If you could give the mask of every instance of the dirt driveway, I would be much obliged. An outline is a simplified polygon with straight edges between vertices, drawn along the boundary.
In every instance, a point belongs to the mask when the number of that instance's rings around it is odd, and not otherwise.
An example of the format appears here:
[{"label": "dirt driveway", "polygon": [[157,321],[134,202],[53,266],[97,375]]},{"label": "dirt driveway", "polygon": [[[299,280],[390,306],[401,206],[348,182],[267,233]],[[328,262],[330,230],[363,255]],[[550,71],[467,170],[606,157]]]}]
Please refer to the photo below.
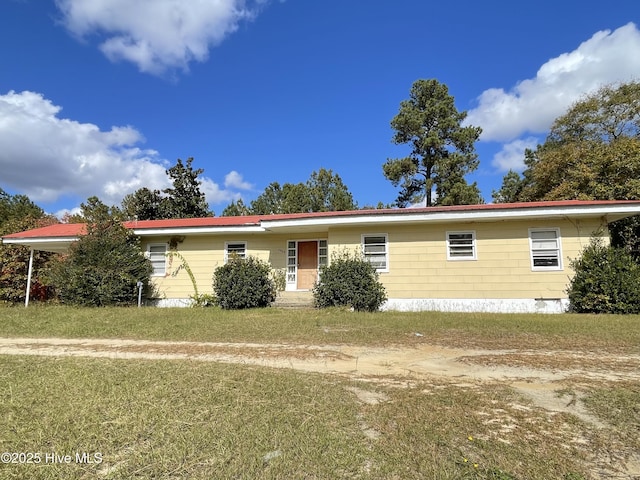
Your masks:
[{"label": "dirt driveway", "polygon": [[[337,375],[391,385],[436,378],[457,385],[471,385],[480,382],[499,382],[510,386],[529,398],[537,406],[553,412],[568,412],[599,429],[602,423],[587,411],[578,397],[568,402],[556,392],[572,382],[595,382],[640,381],[640,355],[570,351],[512,350],[465,350],[432,345],[374,347],[343,345],[309,345],[156,341],[105,339],[21,338],[0,338],[0,354],[22,355],[100,357],[123,359],[174,359],[245,364]],[[607,478],[640,478],[640,454],[631,453],[621,475]],[[367,392],[356,390],[356,394],[365,396]],[[362,397],[361,402],[373,400]]]},{"label": "dirt driveway", "polygon": [[573,351],[479,350],[456,349],[424,344],[408,347],[375,347],[340,345],[310,345],[153,341],[108,339],[18,338],[0,338],[0,354],[27,355],[99,357],[126,359],[184,359],[253,365],[339,375],[391,383],[395,381],[440,377],[460,384],[481,381],[497,381],[508,384],[530,397],[538,406],[554,411],[569,412],[595,424],[597,420],[586,413],[578,401],[568,405],[554,393],[566,381],[575,378],[612,381],[640,381],[640,355],[619,354],[597,355]]}]

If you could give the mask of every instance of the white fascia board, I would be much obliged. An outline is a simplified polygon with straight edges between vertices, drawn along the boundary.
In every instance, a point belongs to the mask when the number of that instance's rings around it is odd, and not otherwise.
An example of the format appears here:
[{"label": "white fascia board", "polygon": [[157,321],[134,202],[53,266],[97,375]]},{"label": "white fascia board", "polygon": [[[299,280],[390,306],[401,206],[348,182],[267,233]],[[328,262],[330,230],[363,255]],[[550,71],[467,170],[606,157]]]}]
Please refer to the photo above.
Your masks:
[{"label": "white fascia board", "polygon": [[11,244],[20,245],[35,246],[39,244],[69,244],[77,241],[80,237],[37,237],[35,238],[6,238],[2,239],[2,244]]},{"label": "white fascia board", "polygon": [[266,228],[259,226],[254,226],[242,227],[235,226],[231,227],[177,227],[165,228],[143,229],[133,229],[133,234],[140,236],[176,235],[212,234],[241,233],[249,233],[264,232]]},{"label": "white fascia board", "polygon": [[630,205],[606,205],[563,207],[539,207],[497,210],[478,210],[470,211],[426,212],[413,214],[409,212],[400,214],[380,214],[348,215],[337,217],[319,217],[314,218],[270,221],[263,219],[262,224],[266,229],[273,230],[280,228],[285,228],[309,226],[343,226],[369,224],[400,223],[434,223],[457,222],[492,221],[524,219],[563,218],[580,217],[599,217],[613,215],[621,218],[627,216],[640,215],[640,203]]},{"label": "white fascia board", "polygon": [[19,245],[28,247],[38,251],[42,251],[58,253],[66,252],[71,244],[78,240],[78,237],[44,237],[40,238],[8,238],[2,239],[2,244],[11,245]]}]

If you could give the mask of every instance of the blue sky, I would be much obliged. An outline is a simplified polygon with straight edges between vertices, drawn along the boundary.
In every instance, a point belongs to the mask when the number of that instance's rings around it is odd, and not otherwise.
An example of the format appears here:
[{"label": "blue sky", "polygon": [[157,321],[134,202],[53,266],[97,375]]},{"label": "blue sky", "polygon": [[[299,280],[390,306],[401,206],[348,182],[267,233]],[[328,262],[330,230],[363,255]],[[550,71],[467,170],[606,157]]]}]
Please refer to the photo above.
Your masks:
[{"label": "blue sky", "polygon": [[233,198],[250,202],[271,182],[301,182],[322,166],[339,174],[361,206],[394,201],[398,192],[381,173],[385,159],[404,156],[408,149],[392,144],[390,122],[415,79],[434,78],[448,86],[459,110],[469,111],[468,122],[485,130],[476,146],[481,166],[468,180],[477,181],[487,203],[509,168],[521,168],[523,150],[543,141],[552,122],[580,97],[604,84],[640,78],[640,6],[636,0],[618,0],[613,7],[592,0],[545,0],[513,6],[501,1],[454,2],[359,0],[226,0],[208,1],[154,0],[1,0],[0,5],[0,187],[12,193],[23,193],[53,214],[72,210],[92,194],[109,203],[119,203],[124,195],[142,187],[161,188],[168,186],[164,171],[179,158],[195,157],[194,166],[205,170],[202,183],[211,207],[218,215]]}]

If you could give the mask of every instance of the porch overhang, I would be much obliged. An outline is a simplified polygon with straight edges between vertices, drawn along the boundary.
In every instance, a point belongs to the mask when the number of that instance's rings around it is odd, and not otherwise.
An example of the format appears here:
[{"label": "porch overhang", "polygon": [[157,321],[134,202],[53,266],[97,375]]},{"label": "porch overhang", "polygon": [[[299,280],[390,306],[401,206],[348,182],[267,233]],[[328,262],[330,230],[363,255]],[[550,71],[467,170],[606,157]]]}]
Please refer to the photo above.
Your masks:
[{"label": "porch overhang", "polygon": [[71,245],[79,239],[79,237],[76,236],[72,237],[56,237],[24,238],[15,237],[2,239],[2,245],[19,245],[24,246],[36,251],[42,251],[56,253],[66,253]]}]

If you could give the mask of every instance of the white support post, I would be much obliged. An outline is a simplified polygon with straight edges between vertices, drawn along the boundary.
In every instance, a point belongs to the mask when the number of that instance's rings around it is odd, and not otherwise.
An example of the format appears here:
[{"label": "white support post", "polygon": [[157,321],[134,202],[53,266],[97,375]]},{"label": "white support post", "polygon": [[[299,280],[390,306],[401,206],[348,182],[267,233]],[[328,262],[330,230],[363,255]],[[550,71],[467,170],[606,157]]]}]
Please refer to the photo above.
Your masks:
[{"label": "white support post", "polygon": [[25,299],[25,307],[28,307],[29,302],[30,292],[32,274],[33,262],[34,254],[34,250],[35,249],[31,248],[28,269],[28,273],[26,290]]}]

